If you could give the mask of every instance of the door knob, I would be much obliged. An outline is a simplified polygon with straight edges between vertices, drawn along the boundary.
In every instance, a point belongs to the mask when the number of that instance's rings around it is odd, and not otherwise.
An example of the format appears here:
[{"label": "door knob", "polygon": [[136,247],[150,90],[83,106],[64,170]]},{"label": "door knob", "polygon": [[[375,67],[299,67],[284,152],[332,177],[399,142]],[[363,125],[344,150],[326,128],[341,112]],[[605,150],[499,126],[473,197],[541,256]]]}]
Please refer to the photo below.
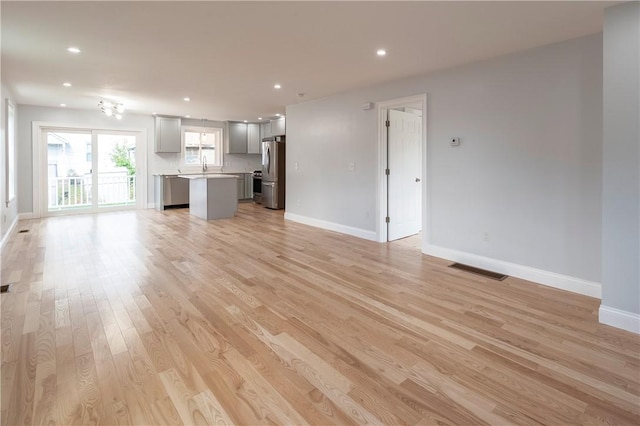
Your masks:
[{"label": "door knob", "polygon": [[416,178],[415,181],[415,182],[419,182],[422,180],[420,178]]}]

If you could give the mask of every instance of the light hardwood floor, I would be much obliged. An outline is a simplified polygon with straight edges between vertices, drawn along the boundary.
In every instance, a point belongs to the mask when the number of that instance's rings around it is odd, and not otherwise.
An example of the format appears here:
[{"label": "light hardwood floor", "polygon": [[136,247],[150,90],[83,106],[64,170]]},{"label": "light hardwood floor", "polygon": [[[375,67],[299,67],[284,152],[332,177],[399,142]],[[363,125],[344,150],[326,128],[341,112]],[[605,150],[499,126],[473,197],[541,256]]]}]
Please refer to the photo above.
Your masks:
[{"label": "light hardwood floor", "polygon": [[379,244],[285,221],[282,213],[242,203],[237,218],[208,222],[188,216],[187,210],[122,212],[21,222],[18,226],[31,232],[12,235],[2,255],[2,284],[13,283],[11,293],[1,295],[2,362],[1,373],[1,425],[42,424],[305,424],[493,424],[640,424],[640,337],[597,323],[598,300],[511,278],[498,282],[447,268],[449,262],[420,254],[412,244]]}]

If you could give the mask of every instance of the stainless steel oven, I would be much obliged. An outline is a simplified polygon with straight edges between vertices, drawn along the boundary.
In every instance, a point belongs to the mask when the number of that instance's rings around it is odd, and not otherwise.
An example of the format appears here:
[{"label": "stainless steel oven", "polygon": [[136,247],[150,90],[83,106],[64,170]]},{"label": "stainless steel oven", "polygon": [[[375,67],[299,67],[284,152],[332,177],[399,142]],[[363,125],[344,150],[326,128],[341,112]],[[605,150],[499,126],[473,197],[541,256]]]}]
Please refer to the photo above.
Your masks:
[{"label": "stainless steel oven", "polygon": [[258,204],[262,204],[262,170],[255,170],[253,173],[253,201]]}]

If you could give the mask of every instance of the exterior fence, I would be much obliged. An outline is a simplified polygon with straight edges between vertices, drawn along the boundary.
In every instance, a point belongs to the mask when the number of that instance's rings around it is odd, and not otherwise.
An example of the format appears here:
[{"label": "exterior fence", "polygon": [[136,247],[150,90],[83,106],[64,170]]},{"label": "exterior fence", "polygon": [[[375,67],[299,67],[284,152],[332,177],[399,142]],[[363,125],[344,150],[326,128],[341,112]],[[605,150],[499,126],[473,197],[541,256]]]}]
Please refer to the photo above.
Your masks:
[{"label": "exterior fence", "polygon": [[[93,194],[92,175],[77,177],[49,177],[48,182],[48,205],[49,209],[59,209],[81,207],[88,207],[92,205]],[[98,174],[98,205],[107,205],[131,204],[136,202],[136,176],[130,176],[126,175],[105,173],[106,174]]]}]

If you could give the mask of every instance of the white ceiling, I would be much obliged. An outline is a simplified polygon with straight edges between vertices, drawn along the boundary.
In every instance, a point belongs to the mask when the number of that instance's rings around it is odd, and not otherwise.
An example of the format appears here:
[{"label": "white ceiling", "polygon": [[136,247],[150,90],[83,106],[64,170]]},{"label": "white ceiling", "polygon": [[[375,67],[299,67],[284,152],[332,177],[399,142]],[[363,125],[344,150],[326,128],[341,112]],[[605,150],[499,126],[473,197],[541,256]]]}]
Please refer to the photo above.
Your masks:
[{"label": "white ceiling", "polygon": [[[285,112],[285,105],[323,97],[350,89],[441,69],[602,31],[603,9],[613,2],[271,2],[11,2],[1,1],[2,80],[12,87],[17,104],[56,106],[63,102],[70,108],[98,110],[97,103],[102,99],[121,101],[129,111],[146,114],[156,113],[220,120],[255,120]],[[69,45],[82,48],[82,54],[74,55],[65,51]],[[379,47],[388,48],[388,55],[382,59],[374,54]],[[273,89],[275,82],[283,85],[281,90]],[[74,86],[67,88],[61,84],[68,81]],[[192,102],[183,102],[184,96],[190,96]]]}]

